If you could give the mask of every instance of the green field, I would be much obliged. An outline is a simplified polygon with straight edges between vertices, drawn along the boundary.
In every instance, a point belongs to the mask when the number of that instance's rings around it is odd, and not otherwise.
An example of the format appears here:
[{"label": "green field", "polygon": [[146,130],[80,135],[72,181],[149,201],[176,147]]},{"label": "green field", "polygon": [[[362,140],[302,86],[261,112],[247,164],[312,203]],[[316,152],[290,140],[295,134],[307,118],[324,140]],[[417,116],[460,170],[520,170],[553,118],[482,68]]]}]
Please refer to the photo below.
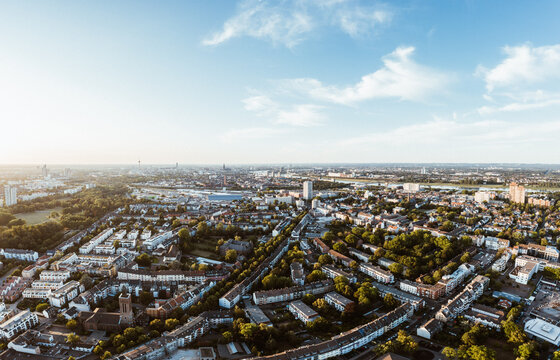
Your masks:
[{"label": "green field", "polygon": [[48,216],[49,216],[51,212],[55,211],[61,213],[63,207],[54,208],[26,213],[15,214],[16,218],[25,220],[27,224],[32,225],[39,224],[49,220]]}]

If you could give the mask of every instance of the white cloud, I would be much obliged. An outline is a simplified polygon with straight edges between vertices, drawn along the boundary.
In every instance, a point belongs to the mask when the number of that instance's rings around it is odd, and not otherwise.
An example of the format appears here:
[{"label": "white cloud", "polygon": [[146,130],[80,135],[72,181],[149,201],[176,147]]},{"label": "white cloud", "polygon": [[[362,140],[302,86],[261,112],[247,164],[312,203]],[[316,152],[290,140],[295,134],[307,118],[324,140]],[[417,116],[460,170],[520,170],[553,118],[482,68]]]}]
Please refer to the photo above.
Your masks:
[{"label": "white cloud", "polygon": [[320,111],[324,108],[321,106],[310,104],[303,104],[301,105],[296,105],[291,108],[287,110],[282,110],[278,111],[277,117],[276,121],[280,124],[285,124],[294,126],[309,127],[321,125],[324,119],[324,115]]},{"label": "white cloud", "polygon": [[300,104],[283,106],[275,102],[265,95],[256,95],[243,100],[244,106],[246,110],[256,113],[257,116],[264,118],[276,124],[283,124],[301,127],[309,127],[322,125],[325,117],[322,113],[324,107],[313,104]]},{"label": "white cloud", "polygon": [[341,104],[350,104],[370,99],[395,97],[403,100],[418,101],[424,100],[433,94],[442,90],[451,79],[448,75],[417,63],[411,58],[415,47],[400,47],[388,55],[382,58],[383,66],[378,70],[362,77],[360,81],[356,84],[341,88],[334,86],[325,85],[318,80],[309,78],[291,79],[283,81],[283,86],[305,93],[315,99]]},{"label": "white cloud", "polygon": [[481,66],[477,69],[477,73],[483,77],[486,83],[487,90],[491,92],[496,89],[500,89],[544,82],[557,80],[560,76],[560,45],[533,47],[528,44],[517,46],[505,46],[503,50],[507,57],[494,68],[488,69]]},{"label": "white cloud", "polygon": [[319,27],[331,25],[337,26],[343,31],[353,37],[371,33],[378,25],[388,23],[392,17],[392,11],[375,7],[363,7],[350,0],[340,1],[317,1],[285,0],[271,1],[245,0],[240,3],[236,14],[225,22],[221,31],[216,32],[209,37],[203,40],[203,44],[209,46],[218,45],[233,38],[245,36],[272,41],[276,44],[282,44],[288,47],[293,47],[302,41],[311,32]]}]

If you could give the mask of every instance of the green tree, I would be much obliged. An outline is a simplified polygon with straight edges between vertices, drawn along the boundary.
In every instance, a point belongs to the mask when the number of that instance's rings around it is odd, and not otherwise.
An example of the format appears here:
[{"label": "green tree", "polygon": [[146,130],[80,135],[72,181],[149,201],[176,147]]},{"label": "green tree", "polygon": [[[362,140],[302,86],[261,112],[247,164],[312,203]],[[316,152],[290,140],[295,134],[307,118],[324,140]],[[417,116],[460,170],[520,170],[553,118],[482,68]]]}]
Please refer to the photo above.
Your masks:
[{"label": "green tree", "polygon": [[80,342],[80,337],[74,333],[71,333],[67,335],[66,342],[74,346],[78,343]]},{"label": "green tree", "polygon": [[76,329],[76,328],[78,324],[76,320],[72,319],[71,319],[67,321],[66,326],[68,329],[72,330]]},{"label": "green tree", "polygon": [[49,309],[49,304],[47,303],[41,303],[37,305],[35,309],[36,312],[41,312],[47,309],[48,307]]},{"label": "green tree", "polygon": [[171,319],[167,319],[165,322],[165,329],[169,331],[170,331],[176,328],[179,324],[180,323],[179,320],[172,318]]},{"label": "green tree", "polygon": [[225,258],[224,258],[226,262],[232,263],[236,261],[238,256],[238,255],[237,251],[233,249],[230,249],[226,251]]},{"label": "green tree", "polygon": [[480,345],[475,345],[470,347],[469,347],[467,351],[468,358],[472,360],[495,360],[495,352],[492,350],[487,348],[487,347]]}]

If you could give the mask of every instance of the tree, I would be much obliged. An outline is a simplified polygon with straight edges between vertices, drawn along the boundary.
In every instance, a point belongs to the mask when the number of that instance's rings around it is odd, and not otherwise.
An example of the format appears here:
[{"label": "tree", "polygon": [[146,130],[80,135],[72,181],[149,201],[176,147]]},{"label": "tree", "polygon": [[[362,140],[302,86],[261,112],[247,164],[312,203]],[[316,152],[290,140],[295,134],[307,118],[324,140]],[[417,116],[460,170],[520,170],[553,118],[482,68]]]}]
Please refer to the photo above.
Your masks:
[{"label": "tree", "polygon": [[341,242],[338,242],[334,244],[333,247],[334,250],[341,253],[346,254],[348,253],[347,245]]},{"label": "tree", "polygon": [[101,360],[106,360],[112,357],[112,355],[109,351],[105,351],[105,353],[101,356]]},{"label": "tree", "polygon": [[448,359],[453,360],[457,359],[457,352],[454,348],[450,347],[446,347],[442,350],[442,354]]},{"label": "tree", "polygon": [[87,274],[83,274],[81,277],[79,282],[84,286],[86,290],[91,288],[93,285],[93,281],[91,277]]},{"label": "tree", "polygon": [[179,230],[178,235],[180,239],[184,242],[186,242],[190,240],[191,236],[189,231],[187,228],[183,228]]},{"label": "tree", "polygon": [[384,298],[384,302],[385,306],[389,309],[394,309],[399,306],[399,304],[398,300],[396,300],[392,294],[388,293],[389,294],[386,294]]},{"label": "tree", "polygon": [[472,360],[495,360],[495,352],[492,350],[487,348],[487,347],[480,345],[475,345],[470,347],[469,347],[467,351],[468,358]]},{"label": "tree", "polygon": [[150,267],[152,263],[150,255],[146,254],[147,253],[143,253],[136,257],[135,261],[137,262],[139,266],[146,267]]},{"label": "tree", "polygon": [[512,321],[503,321],[502,324],[502,328],[508,340],[508,342],[510,342],[514,344],[520,344],[526,341],[526,336],[523,330],[516,324]]},{"label": "tree", "polygon": [[232,263],[236,261],[238,256],[238,254],[236,250],[234,249],[230,249],[226,251],[225,258],[224,258],[226,262]]},{"label": "tree", "polygon": [[71,333],[67,335],[66,342],[72,345],[73,346],[80,342],[80,337],[74,333]]},{"label": "tree", "polygon": [[67,321],[66,326],[68,329],[73,330],[77,327],[78,324],[76,320],[72,319],[71,319]]},{"label": "tree", "polygon": [[139,302],[145,306],[147,306],[154,301],[154,297],[152,293],[148,291],[142,291],[139,296]]},{"label": "tree", "polygon": [[41,312],[47,309],[48,307],[49,309],[49,304],[47,303],[41,303],[37,305],[35,309],[36,312]]},{"label": "tree", "polygon": [[395,263],[390,264],[388,268],[393,274],[402,274],[403,270],[403,265],[395,262]]},{"label": "tree", "polygon": [[320,270],[313,270],[306,278],[308,282],[312,282],[326,279],[328,277]]},{"label": "tree", "polygon": [[517,356],[517,360],[527,360],[533,358],[537,358],[539,357],[539,353],[537,351],[537,345],[534,341],[530,341],[520,345],[519,346],[516,351]]},{"label": "tree", "polygon": [[258,326],[256,324],[252,323],[245,323],[240,326],[239,334],[244,337],[244,339],[248,341],[252,339],[254,335],[257,331],[258,330]]},{"label": "tree", "polygon": [[233,339],[233,333],[230,331],[225,331],[222,335],[225,342],[228,343],[232,341]]},{"label": "tree", "polygon": [[328,255],[327,254],[323,254],[319,256],[318,260],[319,264],[324,265],[328,264],[332,264],[333,263],[333,259]]},{"label": "tree", "polygon": [[165,326],[166,330],[170,331],[172,330],[180,324],[179,320],[172,318],[171,319],[167,319],[165,322]]}]

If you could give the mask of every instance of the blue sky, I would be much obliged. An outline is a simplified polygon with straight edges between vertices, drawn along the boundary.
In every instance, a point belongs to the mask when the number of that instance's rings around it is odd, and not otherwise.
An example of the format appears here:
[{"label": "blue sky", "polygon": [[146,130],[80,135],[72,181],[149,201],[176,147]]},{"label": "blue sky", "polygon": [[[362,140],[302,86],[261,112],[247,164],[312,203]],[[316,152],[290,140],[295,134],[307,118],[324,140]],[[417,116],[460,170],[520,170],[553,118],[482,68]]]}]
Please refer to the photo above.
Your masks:
[{"label": "blue sky", "polygon": [[0,123],[4,135],[0,144],[0,163],[136,163],[187,163],[428,162],[516,162],[557,163],[560,156],[560,30],[557,19],[559,1],[394,1],[388,2],[345,0],[247,1],[87,1],[0,1]]}]

